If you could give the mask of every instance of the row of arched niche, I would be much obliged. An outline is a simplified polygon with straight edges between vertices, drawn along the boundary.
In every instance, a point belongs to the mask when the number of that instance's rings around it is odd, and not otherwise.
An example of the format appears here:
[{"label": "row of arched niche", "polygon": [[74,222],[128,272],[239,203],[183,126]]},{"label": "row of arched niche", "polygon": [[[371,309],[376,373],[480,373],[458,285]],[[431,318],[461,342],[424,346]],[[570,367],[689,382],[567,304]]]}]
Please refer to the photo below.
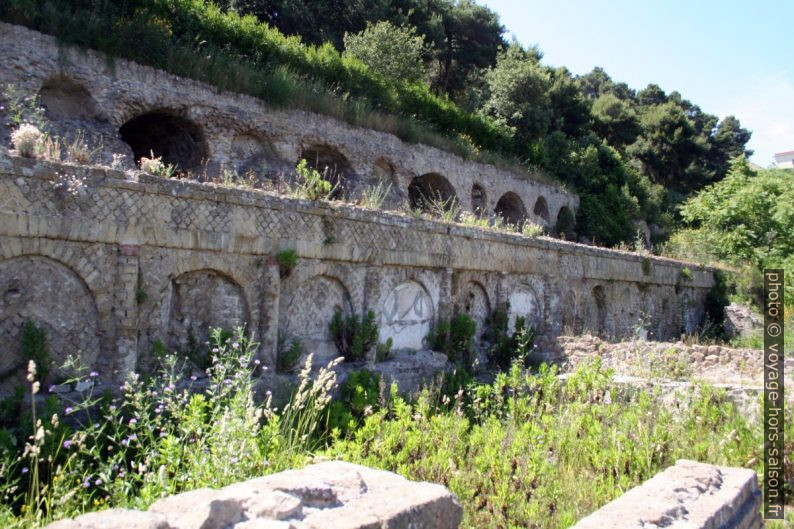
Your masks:
[{"label": "row of arched niche", "polygon": [[[136,163],[143,157],[158,156],[181,171],[200,177],[210,171],[219,171],[219,167],[209,168],[211,156],[210,147],[202,127],[182,113],[171,109],[162,108],[142,112],[125,120],[117,130],[122,149],[128,146]],[[364,190],[364,184],[347,157],[335,146],[309,139],[305,140],[297,160],[289,162],[282,159],[265,136],[257,131],[237,133],[231,141],[229,153],[230,162],[239,174],[252,171],[260,178],[275,178],[277,174],[290,175],[295,164],[301,159],[306,159],[310,167],[319,171],[335,185],[335,195],[355,198]],[[466,210],[467,206],[464,198],[447,178],[437,171],[413,177],[404,189],[395,175],[394,165],[387,158],[379,158],[372,167],[372,178],[391,184],[391,193],[387,200],[389,206],[398,206],[405,201],[414,209],[431,209],[430,201],[448,205],[456,202]],[[567,205],[555,212],[550,211],[548,200],[540,194],[529,209],[517,192],[508,191],[497,200],[493,209],[489,211],[486,189],[482,184],[473,183],[469,192],[469,210],[480,216],[499,216],[507,223],[520,227],[528,218],[550,227],[560,226],[559,219],[573,219],[573,213]],[[83,85],[71,79],[59,77],[45,81],[39,93],[41,103],[54,121],[86,120],[104,122],[108,120],[91,94]]]},{"label": "row of arched niche", "polygon": [[[89,367],[105,361],[107,368],[113,368],[112,356],[100,354],[102,346],[113,350],[113,309],[97,301],[107,286],[86,282],[82,275],[64,262],[38,255],[25,255],[0,261],[0,342],[4,351],[0,359],[0,383],[16,371],[25,370],[20,345],[20,332],[25,322],[31,320],[46,330],[50,353],[57,365],[69,355],[79,356]],[[183,351],[192,344],[204,344],[209,328],[231,328],[247,323],[254,332],[251,305],[262,301],[248,298],[242,284],[226,273],[213,269],[198,269],[177,274],[169,280],[169,287],[139,307],[148,317],[139,318],[139,356],[144,360],[153,340],[162,340],[170,349]],[[604,336],[619,332],[617,325],[630,323],[632,296],[627,285],[610,295],[601,284],[578,292],[571,288],[545,296],[552,301],[550,310],[544,309],[544,286],[518,281],[507,293],[511,326],[519,315],[543,331],[554,334],[590,332]],[[334,312],[359,313],[363,311],[342,279],[321,273],[281,289],[279,307],[278,333],[286,340],[297,340],[320,360],[338,356],[327,328]],[[439,287],[415,277],[398,276],[384,276],[382,292],[367,304],[376,313],[382,342],[391,337],[395,348],[420,349],[438,316]],[[635,297],[657,326],[654,331],[662,335],[679,332],[681,324],[689,331],[697,324],[691,293],[680,292],[681,303],[669,304],[666,298],[656,306],[659,297],[649,291]],[[476,322],[479,336],[494,306],[493,297],[482,283],[472,279],[462,285],[455,297],[455,311],[468,313]],[[543,326],[546,317],[552,327]],[[552,328],[555,321],[561,328]]]}]

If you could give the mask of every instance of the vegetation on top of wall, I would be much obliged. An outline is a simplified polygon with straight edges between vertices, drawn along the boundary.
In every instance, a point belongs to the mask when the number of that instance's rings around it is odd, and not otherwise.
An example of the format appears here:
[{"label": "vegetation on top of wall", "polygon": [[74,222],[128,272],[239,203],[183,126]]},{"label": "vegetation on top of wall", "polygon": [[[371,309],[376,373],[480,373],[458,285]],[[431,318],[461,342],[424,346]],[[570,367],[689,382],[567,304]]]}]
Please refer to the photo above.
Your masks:
[{"label": "vegetation on top of wall", "polygon": [[[732,115],[720,121],[674,92],[668,94],[654,84],[638,91],[612,80],[600,67],[577,78],[565,69],[543,65],[541,51],[504,40],[504,28],[494,12],[469,0],[408,0],[391,6],[380,3],[283,2],[264,0],[222,0],[221,6],[202,0],[9,0],[0,4],[0,19],[53,34],[63,42],[91,48],[262,99],[276,105],[301,108],[345,119],[352,124],[392,132],[407,141],[428,143],[471,158],[548,175],[573,188],[581,197],[575,233],[593,243],[612,246],[633,239],[635,220],[645,220],[661,238],[678,223],[676,206],[689,194],[725,176],[730,158],[743,154],[750,135]],[[393,76],[394,68],[422,68],[411,75]],[[317,16],[342,10],[345,16]],[[286,36],[269,23],[294,36]],[[303,44],[297,34],[313,44]],[[343,42],[350,48],[341,54]],[[421,48],[423,61],[416,61]]]}]

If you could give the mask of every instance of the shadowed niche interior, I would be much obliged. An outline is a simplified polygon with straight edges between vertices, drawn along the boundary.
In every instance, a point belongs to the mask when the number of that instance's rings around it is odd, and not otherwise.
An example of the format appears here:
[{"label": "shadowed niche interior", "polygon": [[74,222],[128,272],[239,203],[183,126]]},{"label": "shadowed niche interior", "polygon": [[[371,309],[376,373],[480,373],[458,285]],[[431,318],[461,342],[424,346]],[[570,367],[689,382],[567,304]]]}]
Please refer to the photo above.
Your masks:
[{"label": "shadowed niche interior", "polygon": [[121,139],[131,147],[136,163],[143,157],[151,157],[152,153],[157,157],[162,157],[163,163],[172,164],[180,171],[196,171],[208,160],[208,148],[201,128],[193,122],[175,114],[164,111],[153,111],[133,118],[126,122],[120,129]]}]

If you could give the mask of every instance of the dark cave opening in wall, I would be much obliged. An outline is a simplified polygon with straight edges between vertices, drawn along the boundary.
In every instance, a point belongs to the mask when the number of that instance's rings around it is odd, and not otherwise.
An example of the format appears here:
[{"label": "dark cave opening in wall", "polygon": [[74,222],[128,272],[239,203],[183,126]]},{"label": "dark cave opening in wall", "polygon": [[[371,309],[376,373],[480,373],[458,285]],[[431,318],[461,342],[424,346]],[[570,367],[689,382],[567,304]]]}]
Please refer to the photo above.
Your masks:
[{"label": "dark cave opening in wall", "polygon": [[425,210],[431,210],[435,204],[446,209],[453,207],[457,201],[457,195],[453,186],[445,177],[437,173],[429,173],[413,178],[408,188],[409,201],[411,208]]},{"label": "dark cave opening in wall", "polygon": [[544,220],[548,223],[550,219],[549,208],[546,200],[544,196],[539,196],[535,204],[533,209],[533,213]]},{"label": "dark cave opening in wall", "polygon": [[495,208],[495,213],[505,221],[506,223],[520,228],[526,219],[527,215],[526,209],[522,200],[515,192],[506,192],[498,201]]},{"label": "dark cave opening in wall", "polygon": [[300,159],[306,160],[308,167],[319,172],[325,180],[331,182],[334,187],[330,198],[339,198],[348,197],[355,191],[356,183],[356,175],[348,159],[337,149],[329,145],[319,144],[314,144],[301,150]]},{"label": "dark cave opening in wall", "polygon": [[136,163],[143,157],[161,157],[163,162],[167,164],[172,164],[180,171],[198,171],[208,161],[208,148],[201,128],[194,122],[168,111],[153,111],[135,117],[126,122],[119,130],[122,140],[130,146],[133,152]]}]

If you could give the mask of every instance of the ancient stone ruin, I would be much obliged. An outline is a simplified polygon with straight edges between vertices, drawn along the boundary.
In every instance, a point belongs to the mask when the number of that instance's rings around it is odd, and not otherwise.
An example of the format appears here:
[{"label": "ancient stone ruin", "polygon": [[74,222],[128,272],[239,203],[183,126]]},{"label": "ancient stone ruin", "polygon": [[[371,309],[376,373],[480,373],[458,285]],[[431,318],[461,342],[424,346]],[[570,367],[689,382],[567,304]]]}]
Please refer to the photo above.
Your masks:
[{"label": "ancient stone ruin", "polygon": [[[224,166],[264,168],[259,177],[279,179],[302,157],[333,174],[351,197],[377,182],[389,181],[391,204],[406,201],[421,207],[421,197],[455,198],[466,210],[495,213],[516,224],[528,219],[548,226],[577,208],[577,196],[534,180],[422,145],[409,145],[388,134],[352,127],[330,118],[296,110],[273,109],[252,98],[229,93],[119,59],[110,63],[97,53],[60,48],[53,38],[5,23],[0,38],[8,59],[0,67],[0,82],[40,97],[52,127],[66,138],[78,129],[103,146],[99,158],[108,165],[114,153],[127,154],[126,165],[116,170],[33,160],[0,153],[0,297],[0,340],[5,347],[0,376],[7,378],[22,369],[17,337],[25,320],[34,319],[44,326],[58,360],[78,354],[90,368],[119,377],[133,369],[145,369],[153,342],[175,350],[206,341],[208,328],[244,325],[261,341],[261,359],[270,366],[280,337],[299,341],[322,362],[338,354],[329,336],[328,324],[334,312],[376,313],[382,340],[391,338],[395,349],[421,349],[432,324],[457,312],[469,312],[481,333],[487,315],[498,307],[508,310],[511,323],[520,315],[546,339],[585,332],[614,337],[631,335],[644,317],[653,336],[664,339],[695,328],[702,316],[704,298],[713,281],[711,271],[663,258],[648,257],[545,238],[530,238],[342,205],[290,199],[270,194],[152,176],[133,169],[135,160],[154,153],[199,181]],[[294,250],[299,258],[295,270],[281,271],[275,257],[282,250]]]},{"label": "ancient stone ruin", "polygon": [[301,470],[288,471],[231,485],[220,490],[198,489],[156,501],[147,511],[116,509],[88,514],[48,525],[49,529],[268,529],[455,529],[459,527],[463,511],[458,498],[444,487],[436,484],[411,482],[393,473],[342,462],[328,462],[312,465]]}]

